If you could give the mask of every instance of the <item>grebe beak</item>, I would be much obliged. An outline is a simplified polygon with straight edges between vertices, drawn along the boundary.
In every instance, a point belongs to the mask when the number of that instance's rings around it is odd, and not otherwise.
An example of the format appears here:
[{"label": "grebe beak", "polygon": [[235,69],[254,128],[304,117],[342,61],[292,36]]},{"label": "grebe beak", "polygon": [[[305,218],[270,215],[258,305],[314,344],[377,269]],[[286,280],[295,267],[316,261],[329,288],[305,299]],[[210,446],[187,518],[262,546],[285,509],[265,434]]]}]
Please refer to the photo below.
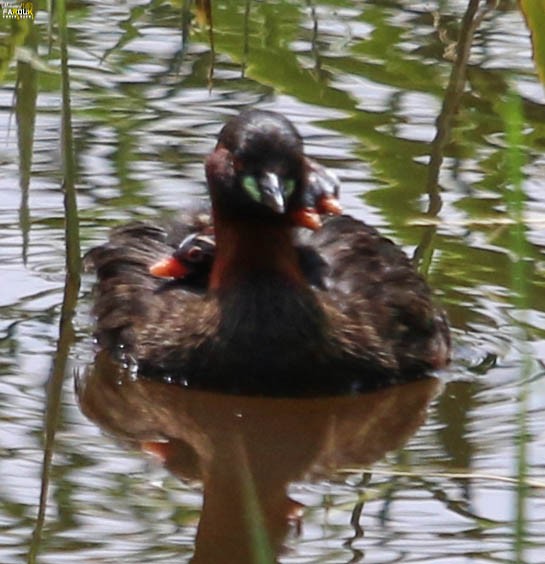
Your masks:
[{"label": "grebe beak", "polygon": [[278,175],[270,172],[265,172],[259,180],[259,185],[262,196],[261,202],[277,213],[281,214],[285,212],[284,187]]}]

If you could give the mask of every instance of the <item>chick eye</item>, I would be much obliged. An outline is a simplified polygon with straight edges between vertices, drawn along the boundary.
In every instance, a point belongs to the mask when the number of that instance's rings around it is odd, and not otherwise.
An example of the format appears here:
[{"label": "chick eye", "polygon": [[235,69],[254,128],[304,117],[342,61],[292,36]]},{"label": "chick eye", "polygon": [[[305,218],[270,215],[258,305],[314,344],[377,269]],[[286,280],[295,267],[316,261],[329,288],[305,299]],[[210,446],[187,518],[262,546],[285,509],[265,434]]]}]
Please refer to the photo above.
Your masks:
[{"label": "chick eye", "polygon": [[284,192],[287,197],[291,196],[295,189],[296,185],[296,183],[294,179],[286,179],[284,183]]},{"label": "chick eye", "polygon": [[256,178],[250,175],[246,175],[242,177],[242,185],[251,198],[258,202],[261,200],[261,195]]},{"label": "chick eye", "polygon": [[198,262],[202,261],[203,257],[203,253],[201,249],[197,246],[193,246],[188,250],[187,255],[189,259],[193,262]]}]

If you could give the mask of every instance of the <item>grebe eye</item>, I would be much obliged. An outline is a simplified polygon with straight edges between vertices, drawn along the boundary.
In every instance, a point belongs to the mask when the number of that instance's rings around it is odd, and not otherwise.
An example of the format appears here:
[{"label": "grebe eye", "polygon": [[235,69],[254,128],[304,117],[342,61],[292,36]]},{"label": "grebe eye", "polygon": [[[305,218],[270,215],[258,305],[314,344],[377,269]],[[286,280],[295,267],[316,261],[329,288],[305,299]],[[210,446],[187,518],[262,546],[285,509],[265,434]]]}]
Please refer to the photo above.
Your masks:
[{"label": "grebe eye", "polygon": [[291,196],[293,193],[295,189],[296,185],[296,181],[293,179],[286,179],[284,183],[284,192],[287,197]]},{"label": "grebe eye", "polygon": [[261,202],[261,193],[259,189],[258,183],[255,177],[251,175],[246,175],[242,177],[242,185],[250,197],[257,202]]}]

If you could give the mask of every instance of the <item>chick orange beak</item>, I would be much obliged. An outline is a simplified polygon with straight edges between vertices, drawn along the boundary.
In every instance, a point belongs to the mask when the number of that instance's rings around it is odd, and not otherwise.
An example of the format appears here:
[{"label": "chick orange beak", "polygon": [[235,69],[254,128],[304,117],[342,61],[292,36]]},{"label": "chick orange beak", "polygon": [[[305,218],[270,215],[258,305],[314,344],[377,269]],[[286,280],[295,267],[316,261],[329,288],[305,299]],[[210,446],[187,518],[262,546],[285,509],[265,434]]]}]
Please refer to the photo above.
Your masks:
[{"label": "chick orange beak", "polygon": [[291,213],[291,219],[294,225],[307,228],[313,230],[318,230],[322,225],[320,217],[316,209],[311,207],[306,207],[295,210]]},{"label": "chick orange beak", "polygon": [[163,278],[184,278],[188,274],[188,270],[180,261],[173,257],[168,257],[161,260],[149,267],[149,271],[152,275]]},{"label": "chick orange beak", "polygon": [[327,195],[320,198],[317,204],[317,209],[319,213],[329,213],[333,215],[341,215],[343,210],[338,199],[334,196],[330,195]]},{"label": "chick orange beak", "polygon": [[161,462],[164,463],[168,456],[168,452],[169,442],[144,441],[140,443],[142,451],[155,457]]}]

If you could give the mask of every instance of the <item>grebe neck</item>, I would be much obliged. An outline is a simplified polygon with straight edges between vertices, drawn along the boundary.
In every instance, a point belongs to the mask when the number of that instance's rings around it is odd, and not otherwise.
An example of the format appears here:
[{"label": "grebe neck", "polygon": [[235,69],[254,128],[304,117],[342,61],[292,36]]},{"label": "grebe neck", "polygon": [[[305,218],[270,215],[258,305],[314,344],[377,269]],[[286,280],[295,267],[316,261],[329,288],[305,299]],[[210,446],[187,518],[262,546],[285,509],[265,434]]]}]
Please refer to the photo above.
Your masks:
[{"label": "grebe neck", "polygon": [[306,286],[299,264],[298,256],[293,243],[292,227],[281,222],[273,223],[267,220],[249,219],[224,219],[215,212],[214,217],[216,244],[216,254],[210,278],[209,289],[219,291],[250,280],[261,280],[267,277],[284,280],[297,286]]}]

